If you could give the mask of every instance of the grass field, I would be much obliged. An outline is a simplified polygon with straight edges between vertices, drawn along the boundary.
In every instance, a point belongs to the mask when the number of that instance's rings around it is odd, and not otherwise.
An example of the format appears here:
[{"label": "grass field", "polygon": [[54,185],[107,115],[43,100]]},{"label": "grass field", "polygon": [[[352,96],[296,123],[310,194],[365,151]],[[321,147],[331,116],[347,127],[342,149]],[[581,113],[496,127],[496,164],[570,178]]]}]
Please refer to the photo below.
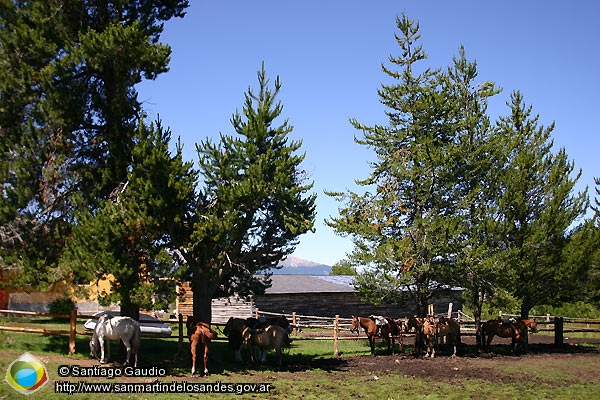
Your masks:
[{"label": "grass field", "polygon": [[[60,377],[58,372],[61,365],[91,367],[98,366],[98,362],[89,358],[88,336],[77,336],[76,355],[67,355],[68,337],[0,331],[0,368],[4,377],[10,364],[27,351],[44,363],[50,382],[27,398],[36,399],[63,398],[65,394],[55,393],[57,382],[67,382],[78,386],[79,382],[113,384],[111,390],[150,388],[157,380],[166,385],[181,384],[191,391],[214,389],[217,384],[221,388],[234,390],[232,394],[211,395],[215,398],[270,398],[339,399],[352,398],[375,399],[404,399],[409,398],[452,399],[475,398],[488,399],[527,398],[595,399],[600,391],[600,349],[598,345],[580,346],[557,349],[534,345],[527,355],[513,356],[506,353],[506,348],[498,345],[492,353],[482,353],[472,346],[463,346],[460,357],[453,359],[443,353],[434,359],[426,359],[412,356],[410,346],[405,347],[404,352],[394,356],[386,355],[384,343],[378,344],[378,357],[370,357],[366,341],[341,341],[339,358],[332,357],[333,345],[331,341],[296,340],[284,356],[284,366],[280,369],[275,368],[272,362],[260,366],[233,363],[233,355],[224,341],[216,341],[211,348],[210,377],[190,376],[190,364],[176,365],[174,359],[178,349],[176,327],[173,338],[165,339],[143,339],[140,352],[140,371],[165,370],[167,376],[151,377],[120,377],[116,378]],[[140,399],[205,398],[207,393],[197,392],[184,394],[119,394],[120,398]],[[40,318],[26,324],[31,327],[37,325],[46,329],[67,329],[66,322]],[[3,380],[0,390],[0,398],[23,398],[22,394],[17,393]],[[103,395],[78,393],[72,397],[79,399],[98,399]],[[21,325],[23,320],[2,318],[0,325]],[[112,345],[113,359],[123,360],[117,345]],[[238,394],[234,393],[251,389],[263,392]],[[184,348],[186,354],[190,347],[186,339]]]}]

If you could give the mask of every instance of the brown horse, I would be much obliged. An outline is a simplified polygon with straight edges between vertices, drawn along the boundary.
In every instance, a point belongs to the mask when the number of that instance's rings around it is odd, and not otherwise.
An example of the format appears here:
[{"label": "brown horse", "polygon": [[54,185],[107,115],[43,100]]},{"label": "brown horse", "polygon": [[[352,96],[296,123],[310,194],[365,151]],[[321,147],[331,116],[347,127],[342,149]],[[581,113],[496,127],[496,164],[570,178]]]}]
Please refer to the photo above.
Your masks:
[{"label": "brown horse", "polygon": [[425,352],[425,356],[434,358],[435,354],[434,342],[435,340],[436,330],[434,321],[430,318],[414,317],[409,317],[405,325],[405,329],[407,333],[414,329],[415,335],[414,353],[419,354],[423,349]]},{"label": "brown horse", "polygon": [[484,322],[481,327],[482,338],[482,342],[488,349],[494,336],[497,336],[506,338],[510,337],[512,340],[511,345],[513,352],[516,352],[522,348],[526,337],[528,327],[533,333],[538,331],[537,325],[533,319],[522,319],[505,321],[497,320],[498,319]]},{"label": "brown horse", "polygon": [[243,361],[241,353],[241,347],[243,342],[242,333],[246,328],[251,328],[256,330],[261,329],[265,329],[270,325],[277,325],[283,328],[286,333],[286,339],[284,345],[289,345],[292,340],[288,337],[292,327],[285,316],[278,316],[280,317],[260,318],[254,318],[250,317],[245,319],[241,318],[230,317],[224,328],[224,333],[228,338],[229,348],[235,351],[235,360],[239,362]]},{"label": "brown horse", "polygon": [[278,325],[274,324],[266,327],[257,329],[246,327],[242,333],[243,340],[249,345],[251,358],[252,362],[256,362],[255,353],[255,346],[259,347],[260,353],[258,361],[261,362],[266,362],[266,349],[272,346],[275,350],[277,355],[277,365],[281,367],[282,361],[282,348],[286,343],[288,338],[286,330]]},{"label": "brown horse", "polygon": [[451,318],[441,316],[435,320],[436,334],[438,340],[445,337],[447,344],[453,346],[453,352],[452,357],[456,357],[457,347],[460,343],[460,326],[459,322]]},{"label": "brown horse", "polygon": [[350,331],[358,333],[361,326],[367,335],[369,342],[372,356],[375,356],[375,339],[378,337],[386,339],[388,346],[388,353],[390,350],[391,345],[391,353],[394,354],[395,346],[395,342],[394,338],[401,334],[396,322],[391,317],[382,317],[384,322],[383,325],[378,325],[376,318],[372,316],[368,318],[356,316],[352,316],[353,319]]},{"label": "brown horse", "polygon": [[191,375],[195,373],[197,350],[198,345],[202,344],[203,350],[204,376],[208,375],[208,370],[207,366],[209,349],[211,341],[217,338],[217,334],[211,329],[210,325],[204,322],[195,320],[194,317],[188,316],[186,323],[188,335],[191,345],[192,364]]}]

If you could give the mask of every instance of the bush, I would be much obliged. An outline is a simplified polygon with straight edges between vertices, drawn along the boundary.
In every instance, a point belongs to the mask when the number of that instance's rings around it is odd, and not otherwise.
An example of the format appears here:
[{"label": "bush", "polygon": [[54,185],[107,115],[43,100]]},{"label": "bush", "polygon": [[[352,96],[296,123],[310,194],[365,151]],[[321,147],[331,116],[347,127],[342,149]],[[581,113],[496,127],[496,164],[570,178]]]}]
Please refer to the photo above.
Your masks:
[{"label": "bush", "polygon": [[75,304],[70,298],[66,298],[58,299],[50,303],[49,308],[49,313],[54,314],[61,314],[70,315],[71,311],[75,309]]},{"label": "bush", "polygon": [[575,303],[565,303],[560,306],[553,306],[543,305],[537,306],[532,310],[531,315],[544,315],[549,314],[553,316],[558,316],[576,318],[588,318],[593,319],[600,318],[600,310],[591,304],[580,301]]}]

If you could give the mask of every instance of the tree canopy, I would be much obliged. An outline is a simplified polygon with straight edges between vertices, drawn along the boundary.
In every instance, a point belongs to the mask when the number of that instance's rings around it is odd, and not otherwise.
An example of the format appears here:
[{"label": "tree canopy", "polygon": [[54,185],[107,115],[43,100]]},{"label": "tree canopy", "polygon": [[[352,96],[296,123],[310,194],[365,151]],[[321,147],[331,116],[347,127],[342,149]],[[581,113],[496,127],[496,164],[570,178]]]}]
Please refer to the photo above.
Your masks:
[{"label": "tree canopy", "polygon": [[580,262],[577,266],[567,264],[564,253],[570,230],[585,216],[587,193],[573,194],[577,178],[563,148],[552,154],[551,128],[537,127],[537,117],[531,117],[531,108],[525,107],[520,92],[513,92],[510,117],[502,117],[494,126],[487,114],[487,100],[500,92],[491,81],[477,82],[477,63],[467,60],[463,47],[448,70],[430,68],[425,64],[426,54],[419,42],[419,25],[404,15],[396,20],[399,32],[396,36],[401,56],[390,56],[389,61],[398,70],[382,65],[383,71],[395,84],[383,84],[378,93],[384,107],[387,125],[365,126],[353,118],[350,123],[364,135],[355,141],[374,150],[377,157],[369,177],[356,183],[367,188],[365,192],[327,192],[342,203],[338,215],[326,221],[339,234],[351,236],[355,246],[344,265],[363,270],[356,278],[356,286],[365,298],[374,302],[400,302],[405,300],[404,292],[408,292],[422,315],[426,314],[428,301],[436,292],[453,284],[466,288],[467,300],[479,319],[483,301],[496,293],[505,292],[520,300],[522,313],[525,317],[533,305],[548,301],[564,284],[566,275],[576,272],[580,275],[586,270]]},{"label": "tree canopy", "polygon": [[209,139],[202,140],[197,146],[202,184],[201,193],[185,236],[181,238],[180,254],[190,275],[194,294],[194,315],[210,322],[210,307],[212,298],[230,295],[246,296],[263,291],[269,285],[268,276],[258,277],[256,273],[276,266],[282,258],[293,252],[298,242],[298,236],[311,230],[314,224],[316,195],[308,193],[313,185],[306,182],[306,176],[300,166],[305,154],[297,154],[301,147],[301,141],[290,140],[289,135],[293,129],[286,118],[279,126],[276,121],[284,108],[276,99],[282,84],[277,77],[272,90],[263,65],[258,74],[259,92],[248,89],[242,111],[234,114],[231,120],[236,136],[222,134],[216,143]]}]

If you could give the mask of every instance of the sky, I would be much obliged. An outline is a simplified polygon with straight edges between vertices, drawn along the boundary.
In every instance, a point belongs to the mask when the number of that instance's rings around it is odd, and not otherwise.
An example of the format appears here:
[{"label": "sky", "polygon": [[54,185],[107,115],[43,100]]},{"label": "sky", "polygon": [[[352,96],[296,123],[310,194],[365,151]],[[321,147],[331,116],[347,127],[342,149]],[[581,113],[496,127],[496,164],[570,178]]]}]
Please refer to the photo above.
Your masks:
[{"label": "sky", "polygon": [[420,24],[421,43],[428,56],[427,65],[437,69],[450,66],[460,47],[464,46],[467,58],[477,62],[478,82],[492,81],[504,91],[490,100],[488,111],[493,120],[508,113],[507,102],[512,91],[520,91],[543,126],[555,125],[552,135],[555,153],[563,147],[577,170],[583,170],[576,189],[595,193],[594,177],[600,177],[596,155],[600,147],[600,23],[600,4],[597,0],[557,1],[469,1],[243,0],[201,1],[193,0],[185,17],[167,22],[160,41],[172,47],[170,70],[152,81],[144,81],[136,87],[149,119],[160,118],[164,126],[170,127],[174,143],[179,136],[187,160],[197,161],[195,144],[208,137],[218,138],[219,133],[234,135],[230,117],[244,105],[244,93],[250,88],[257,89],[257,73],[263,61],[271,83],[279,76],[282,86],[279,96],[284,111],[275,126],[287,119],[294,129],[289,138],[301,141],[306,157],[301,166],[314,184],[312,192],[317,194],[315,232],[301,235],[294,256],[329,265],[341,260],[353,249],[350,239],[336,234],[323,220],[337,216],[341,204],[325,194],[326,190],[364,192],[354,181],[368,176],[374,153],[354,141],[363,135],[349,124],[351,117],[367,125],[386,125],[385,107],[379,102],[377,91],[388,78],[381,70],[382,63],[389,66],[388,57],[401,55],[396,39],[396,17],[403,13]]}]

